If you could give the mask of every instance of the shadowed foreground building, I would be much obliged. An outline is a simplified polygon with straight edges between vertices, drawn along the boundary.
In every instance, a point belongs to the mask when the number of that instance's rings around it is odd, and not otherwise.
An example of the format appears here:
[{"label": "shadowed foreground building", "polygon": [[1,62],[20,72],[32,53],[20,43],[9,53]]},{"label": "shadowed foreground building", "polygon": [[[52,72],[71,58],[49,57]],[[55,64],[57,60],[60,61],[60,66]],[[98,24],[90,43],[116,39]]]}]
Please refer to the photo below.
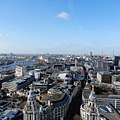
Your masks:
[{"label": "shadowed foreground building", "polygon": [[55,94],[51,99],[49,98],[44,105],[39,103],[42,100],[38,99],[35,98],[37,98],[36,95],[32,89],[31,87],[31,91],[30,89],[28,97],[27,102],[23,110],[23,113],[24,117],[23,115],[24,120],[59,120],[64,119],[64,118],[66,115],[66,113],[69,107],[69,104],[70,100],[69,95],[68,95],[65,93],[59,91],[60,94]]},{"label": "shadowed foreground building", "polygon": [[40,106],[36,99],[36,95],[32,89],[31,87],[31,91],[30,89],[29,93],[26,105],[25,106],[23,111],[24,117],[23,116],[24,120],[52,120],[52,116],[53,118],[52,113],[52,106],[49,106],[49,105],[45,108],[44,112],[42,106]]},{"label": "shadowed foreground building", "polygon": [[80,108],[80,112],[82,120],[120,120],[120,114],[114,107],[111,103],[107,103],[105,102],[101,103],[97,101],[97,99],[96,95],[94,91],[94,86],[92,86],[92,90],[89,96],[89,97],[88,101],[82,104]]}]

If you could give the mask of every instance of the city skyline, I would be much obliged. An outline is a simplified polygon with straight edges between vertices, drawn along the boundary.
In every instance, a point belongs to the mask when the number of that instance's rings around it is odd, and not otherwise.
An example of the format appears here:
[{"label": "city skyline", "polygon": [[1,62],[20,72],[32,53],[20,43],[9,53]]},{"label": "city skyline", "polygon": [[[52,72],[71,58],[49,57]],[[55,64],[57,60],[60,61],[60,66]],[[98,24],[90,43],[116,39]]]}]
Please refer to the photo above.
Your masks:
[{"label": "city skyline", "polygon": [[106,54],[113,54],[114,49],[114,54],[118,55],[120,54],[119,50],[120,38],[120,22],[119,24],[120,19],[119,15],[120,7],[119,8],[120,1],[118,0],[115,1],[111,0],[103,0],[99,1],[93,0],[92,1],[88,0],[75,0],[77,1],[71,0],[41,0],[43,1],[35,0],[37,1],[29,0],[25,0],[19,1],[13,0],[9,1],[9,0],[3,1],[5,0],[0,0],[0,53],[24,53],[43,54],[47,53],[54,54],[89,54],[90,50],[95,54],[102,54],[102,50]]}]

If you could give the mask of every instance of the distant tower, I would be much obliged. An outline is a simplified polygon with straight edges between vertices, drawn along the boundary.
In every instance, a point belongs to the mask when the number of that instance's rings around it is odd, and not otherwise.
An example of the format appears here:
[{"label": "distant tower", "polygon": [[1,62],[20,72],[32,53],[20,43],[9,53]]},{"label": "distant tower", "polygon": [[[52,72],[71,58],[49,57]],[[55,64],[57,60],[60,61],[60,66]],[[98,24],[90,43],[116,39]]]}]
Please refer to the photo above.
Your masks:
[{"label": "distant tower", "polygon": [[108,62],[107,64],[107,69],[108,73],[110,71],[110,67]]},{"label": "distant tower", "polygon": [[77,67],[77,60],[75,58],[75,67]]},{"label": "distant tower", "polygon": [[102,52],[102,59],[101,66],[103,72],[104,70],[104,63],[103,54],[103,50]]},{"label": "distant tower", "polygon": [[91,51],[90,53],[90,57],[92,57],[93,56]]},{"label": "distant tower", "polygon": [[120,58],[118,62],[118,66],[120,69]]},{"label": "distant tower", "polygon": [[39,120],[39,106],[37,102],[36,101],[36,95],[35,95],[33,90],[32,85],[31,86],[28,97],[27,102],[23,110],[23,115],[24,113],[23,118],[25,120]]},{"label": "distant tower", "polygon": [[113,51],[113,58],[114,56],[114,49]]}]

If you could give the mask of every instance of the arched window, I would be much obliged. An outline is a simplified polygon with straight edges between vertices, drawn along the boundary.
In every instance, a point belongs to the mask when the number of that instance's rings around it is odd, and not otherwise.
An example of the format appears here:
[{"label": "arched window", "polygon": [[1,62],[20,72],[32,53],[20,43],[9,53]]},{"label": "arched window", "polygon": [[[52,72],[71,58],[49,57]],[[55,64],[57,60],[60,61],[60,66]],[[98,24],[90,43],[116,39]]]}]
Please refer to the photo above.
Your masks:
[{"label": "arched window", "polygon": [[91,102],[90,105],[91,107]]},{"label": "arched window", "polygon": [[93,115],[93,120],[95,120],[95,115]]}]

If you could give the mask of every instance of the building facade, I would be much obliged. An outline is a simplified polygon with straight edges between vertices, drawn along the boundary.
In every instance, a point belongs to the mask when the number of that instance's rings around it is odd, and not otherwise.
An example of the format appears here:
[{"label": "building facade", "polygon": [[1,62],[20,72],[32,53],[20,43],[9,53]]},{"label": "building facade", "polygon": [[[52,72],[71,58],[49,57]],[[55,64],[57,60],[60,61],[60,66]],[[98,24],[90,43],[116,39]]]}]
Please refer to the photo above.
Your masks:
[{"label": "building facade", "polygon": [[109,72],[103,71],[99,71],[101,72],[97,72],[97,78],[100,83],[102,82],[107,83],[111,83],[111,74],[110,76]]},{"label": "building facade", "polygon": [[39,106],[36,100],[36,95],[35,95],[33,90],[31,86],[31,89],[30,89],[28,97],[27,102],[25,106],[23,111],[24,117],[23,119],[26,120],[39,120]]},{"label": "building facade", "polygon": [[60,120],[65,118],[67,111],[69,107],[70,101],[70,96],[68,94],[64,93],[61,92],[61,93],[58,92],[52,96],[52,94],[50,95],[51,97],[46,100],[44,104],[42,102],[44,101],[39,98],[41,97],[36,96],[34,92],[31,87],[31,91],[30,89],[28,97],[27,102],[23,110],[24,120]]},{"label": "building facade", "polygon": [[35,80],[33,76],[23,76],[25,77],[20,77],[16,79],[12,80],[14,81],[7,82],[3,82],[2,85],[2,89],[5,89],[6,88],[10,91],[16,91],[22,88],[24,88],[28,86],[29,85],[31,85],[29,84]]},{"label": "building facade", "polygon": [[19,77],[25,75],[26,69],[25,67],[21,66],[16,66],[15,73],[16,76]]}]

